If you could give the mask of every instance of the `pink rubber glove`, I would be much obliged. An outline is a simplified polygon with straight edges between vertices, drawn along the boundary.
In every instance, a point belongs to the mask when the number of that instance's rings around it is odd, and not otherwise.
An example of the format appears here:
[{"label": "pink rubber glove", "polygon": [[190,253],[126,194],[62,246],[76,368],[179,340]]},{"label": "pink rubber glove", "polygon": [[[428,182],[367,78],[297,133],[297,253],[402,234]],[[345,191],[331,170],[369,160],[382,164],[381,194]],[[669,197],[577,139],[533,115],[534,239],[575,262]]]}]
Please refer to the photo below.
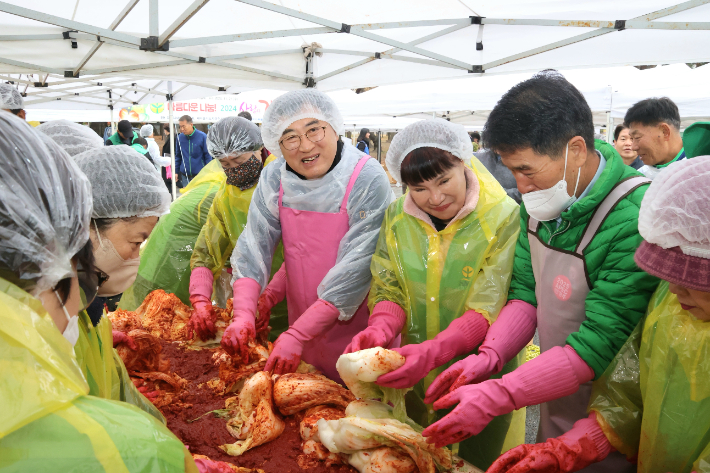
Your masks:
[{"label": "pink rubber glove", "polygon": [[217,330],[215,326],[216,317],[211,300],[213,281],[213,274],[207,267],[196,267],[191,273],[189,286],[190,298],[194,310],[190,318],[190,326],[195,332],[198,338],[204,340],[208,340],[215,337]]},{"label": "pink rubber glove", "polygon": [[280,374],[295,372],[300,362],[304,344],[318,336],[325,333],[336,324],[340,312],[331,304],[319,298],[314,304],[307,309],[289,329],[280,335],[276,341],[272,352],[267,361],[264,371]]},{"label": "pink rubber glove", "polygon": [[256,337],[255,322],[255,311],[258,298],[261,291],[261,287],[259,283],[252,279],[248,278],[241,278],[236,280],[233,286],[233,317],[231,322],[224,333],[221,342],[222,347],[232,356],[240,355],[244,364],[247,364],[249,360],[248,347],[248,342]]},{"label": "pink rubber glove", "polygon": [[132,350],[137,350],[138,348],[134,340],[130,337],[124,332],[115,330],[112,330],[113,344],[114,349],[119,343],[125,343]]},{"label": "pink rubber glove", "polygon": [[364,330],[353,337],[352,341],[346,348],[344,352],[345,354],[375,347],[389,347],[397,336],[402,330],[406,321],[406,313],[398,304],[388,301],[381,301],[375,305],[368,321],[368,327]]},{"label": "pink rubber glove", "polygon": [[459,442],[482,431],[494,417],[503,415],[526,406],[539,404],[573,394],[578,390],[580,385],[593,379],[595,373],[579,356],[571,346],[552,348],[499,379],[489,380],[479,384],[464,386],[443,397],[433,404],[435,409],[446,409],[457,405],[449,414],[423,431],[423,436],[428,437],[427,442],[434,443],[438,447]]},{"label": "pink rubber glove", "polygon": [[267,328],[270,320],[271,309],[285,298],[287,286],[287,279],[285,266],[285,262],[274,276],[266,288],[257,301],[257,308],[256,331],[261,332]]},{"label": "pink rubber glove", "polygon": [[543,443],[531,445],[524,444],[510,450],[492,464],[486,473],[517,473],[536,472],[557,473],[569,473],[578,471],[594,463],[602,461],[614,450],[597,422],[594,411],[589,417],[576,422],[571,430],[557,438],[552,438]]},{"label": "pink rubber glove", "polygon": [[412,344],[393,349],[406,358],[405,364],[398,369],[379,377],[375,382],[381,386],[399,389],[412,387],[427,375],[431,370],[448,362],[455,357],[471,352],[483,339],[489,326],[488,322],[482,314],[472,310],[468,310],[460,317],[451,322],[447,328],[441,332],[432,340],[428,340],[418,344]]},{"label": "pink rubber glove", "polygon": [[209,459],[196,458],[194,460],[197,467],[200,473],[234,473],[234,470],[225,462],[209,460]]},{"label": "pink rubber glove", "polygon": [[511,300],[501,311],[498,317],[488,331],[477,355],[472,355],[455,363],[437,377],[427,390],[424,402],[430,404],[446,394],[453,391],[462,386],[483,381],[500,372],[505,364],[515,357],[533,337],[536,327],[536,308],[528,303],[518,300]]}]

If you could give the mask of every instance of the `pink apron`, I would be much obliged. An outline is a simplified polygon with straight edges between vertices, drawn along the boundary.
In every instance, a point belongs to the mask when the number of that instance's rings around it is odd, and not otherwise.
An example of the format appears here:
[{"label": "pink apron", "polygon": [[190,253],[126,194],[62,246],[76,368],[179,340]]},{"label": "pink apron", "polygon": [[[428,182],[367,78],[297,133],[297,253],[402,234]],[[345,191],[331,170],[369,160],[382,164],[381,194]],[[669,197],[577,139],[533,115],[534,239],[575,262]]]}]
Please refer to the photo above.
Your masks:
[{"label": "pink apron", "polygon": [[[569,252],[557,249],[540,240],[537,231],[538,221],[530,217],[528,227],[532,267],[536,284],[537,310],[537,321],[541,352],[556,346],[565,346],[567,337],[577,331],[586,318],[585,301],[591,288],[587,278],[584,252],[605,219],[617,203],[638,187],[651,181],[643,177],[633,177],[618,184],[598,206],[583,235],[575,252]],[[537,442],[542,442],[561,435],[570,430],[576,421],[587,417],[587,406],[591,396],[592,382],[581,385],[577,393],[540,405],[540,420]],[[602,462],[594,464],[582,470],[586,473],[625,472],[636,472],[636,465],[628,462],[623,454],[614,451]]]},{"label": "pink apron", "polygon": [[[288,321],[290,326],[313,304],[318,300],[317,290],[319,285],[336,262],[338,250],[341,241],[349,229],[349,217],[346,209],[350,193],[361,170],[369,158],[365,156],[358,162],[349,181],[339,212],[333,213],[306,211],[288,208],[282,206],[283,186],[281,186],[278,201],[287,278]],[[327,333],[319,336],[304,345],[302,360],[314,366],[331,379],[342,382],[335,367],[338,358],[355,335],[367,327],[369,312],[366,298],[349,321],[340,321]]]}]

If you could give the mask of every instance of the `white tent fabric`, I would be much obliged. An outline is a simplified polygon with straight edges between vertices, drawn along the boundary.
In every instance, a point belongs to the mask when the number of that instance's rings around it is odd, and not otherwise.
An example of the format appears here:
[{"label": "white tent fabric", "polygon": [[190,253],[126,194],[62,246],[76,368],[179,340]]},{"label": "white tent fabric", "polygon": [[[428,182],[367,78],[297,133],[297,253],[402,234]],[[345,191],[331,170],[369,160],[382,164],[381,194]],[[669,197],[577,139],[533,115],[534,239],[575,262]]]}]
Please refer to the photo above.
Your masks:
[{"label": "white tent fabric", "polygon": [[[117,2],[81,2],[77,0],[0,1],[0,79],[28,81],[28,102],[48,101],[67,100],[81,101],[82,107],[105,106],[117,102],[113,95],[134,103],[153,102],[166,91],[152,91],[158,81],[170,80],[195,88],[193,97],[257,89],[291,90],[309,85],[328,91],[448,78],[497,75],[540,70],[544,68],[582,68],[622,65],[702,62],[710,60],[710,0],[649,0],[642,2],[623,2],[608,0],[550,0],[546,2],[461,0],[364,0],[347,6],[331,0],[277,0],[124,0]],[[108,82],[116,80],[111,99],[107,98]],[[89,81],[92,88],[78,88]]]}]

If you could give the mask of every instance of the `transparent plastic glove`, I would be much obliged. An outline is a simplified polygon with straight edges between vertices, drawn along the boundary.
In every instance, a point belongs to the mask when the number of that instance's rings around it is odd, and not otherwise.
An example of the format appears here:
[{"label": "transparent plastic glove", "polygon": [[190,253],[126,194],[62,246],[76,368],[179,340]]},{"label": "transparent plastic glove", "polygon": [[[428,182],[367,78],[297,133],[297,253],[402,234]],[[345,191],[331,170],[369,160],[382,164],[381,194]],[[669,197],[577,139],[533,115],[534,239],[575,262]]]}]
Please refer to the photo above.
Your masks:
[{"label": "transparent plastic glove", "polygon": [[596,415],[594,411],[589,417],[576,422],[571,430],[557,438],[552,438],[543,443],[530,445],[526,444],[514,448],[502,455],[492,464],[486,473],[523,473],[528,472],[569,473],[581,470],[592,464],[603,460],[614,450],[596,420]]},{"label": "transparent plastic glove", "polygon": [[256,337],[255,322],[255,313],[257,301],[261,290],[259,283],[252,279],[248,278],[241,278],[236,280],[233,286],[233,317],[232,321],[225,331],[222,338],[221,343],[222,347],[232,356],[241,356],[243,364],[247,364],[249,360],[248,347],[248,343]]},{"label": "transparent plastic glove", "polygon": [[125,332],[114,330],[112,331],[113,341],[113,347],[116,347],[120,343],[125,343],[132,350],[137,350],[138,348],[134,340],[125,333]]},{"label": "transparent plastic glove", "polygon": [[264,370],[276,374],[293,373],[299,365],[303,349],[305,343],[326,332],[336,324],[340,312],[331,304],[323,300],[319,299],[302,314],[295,323],[276,340],[273,350],[267,361]]},{"label": "transparent plastic glove", "polygon": [[203,340],[208,340],[215,337],[217,330],[215,326],[216,317],[211,300],[213,281],[213,274],[207,267],[197,267],[191,272],[189,288],[191,302],[194,310],[190,318],[190,328],[195,331],[197,337]]},{"label": "transparent plastic glove", "polygon": [[353,337],[352,341],[346,348],[344,352],[345,354],[375,347],[389,347],[397,336],[402,330],[406,321],[406,314],[402,308],[397,304],[389,301],[381,301],[375,305],[368,321],[368,327],[364,330]]},{"label": "transparent plastic glove", "polygon": [[518,300],[511,300],[501,311],[497,318],[488,331],[477,355],[472,355],[455,363],[437,377],[427,390],[424,402],[428,404],[432,403],[444,395],[462,386],[487,380],[491,376],[500,372],[505,364],[515,357],[532,338],[536,328],[536,308],[528,303]]},{"label": "transparent plastic glove", "polygon": [[287,280],[285,266],[285,262],[274,276],[264,291],[258,299],[257,306],[256,332],[261,332],[269,325],[271,309],[285,298],[287,285]]},{"label": "transparent plastic glove", "polygon": [[542,403],[570,395],[577,391],[580,385],[593,379],[595,373],[570,346],[552,348],[501,378],[459,388],[435,402],[433,406],[436,410],[454,407],[453,411],[424,430],[423,434],[429,443],[434,443],[439,447],[459,442],[482,431],[494,417],[506,414],[523,407]]},{"label": "transparent plastic glove", "polygon": [[470,310],[455,320],[443,331],[433,339],[417,344],[412,344],[393,349],[407,358],[405,364],[398,369],[379,377],[376,382],[379,386],[401,389],[412,387],[427,375],[431,370],[448,362],[455,357],[471,352],[483,339],[489,326],[487,320],[477,312]]}]

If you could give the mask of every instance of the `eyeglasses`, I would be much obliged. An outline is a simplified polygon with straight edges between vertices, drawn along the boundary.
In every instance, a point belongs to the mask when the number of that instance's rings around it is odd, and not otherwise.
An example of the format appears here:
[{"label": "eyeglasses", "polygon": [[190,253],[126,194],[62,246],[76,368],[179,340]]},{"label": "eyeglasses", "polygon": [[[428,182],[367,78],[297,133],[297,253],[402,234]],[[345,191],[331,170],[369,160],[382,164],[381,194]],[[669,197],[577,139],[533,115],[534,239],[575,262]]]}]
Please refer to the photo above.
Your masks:
[{"label": "eyeglasses", "polygon": [[302,134],[291,134],[283,138],[279,143],[287,150],[294,150],[300,147],[301,143],[301,137],[304,136],[310,141],[314,143],[321,141],[325,136],[325,126],[312,127],[306,132]]},{"label": "eyeglasses", "polygon": [[99,288],[110,278],[107,274],[97,268],[95,271],[88,272],[79,265],[77,268],[77,276],[80,288],[83,290],[85,298],[85,304],[81,310],[86,309],[93,301],[97,295]]}]

